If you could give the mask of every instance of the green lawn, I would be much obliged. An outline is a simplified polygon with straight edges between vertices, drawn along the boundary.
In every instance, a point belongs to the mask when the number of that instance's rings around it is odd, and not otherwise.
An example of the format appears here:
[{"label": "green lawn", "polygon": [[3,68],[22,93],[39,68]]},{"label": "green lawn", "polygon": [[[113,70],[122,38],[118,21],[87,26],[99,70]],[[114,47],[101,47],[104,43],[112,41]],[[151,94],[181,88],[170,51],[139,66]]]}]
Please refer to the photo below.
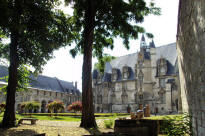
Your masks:
[{"label": "green lawn", "polygon": [[158,120],[181,120],[182,118],[182,114],[179,114],[175,115],[166,115],[154,116],[148,117],[144,117],[144,119]]},{"label": "green lawn", "polygon": [[[81,120],[81,116],[61,116],[63,115],[57,116],[54,115],[50,116],[49,114],[49,116],[42,114],[32,114],[32,116],[31,117],[34,118],[41,120],[45,120],[58,121],[79,121]],[[98,119],[113,119],[121,117],[129,117],[129,115],[123,114],[118,115],[116,114],[103,114],[105,113],[101,114],[97,113],[97,116],[100,116],[95,118]],[[16,114],[16,118],[18,119],[25,118],[30,118],[30,117],[30,115],[22,115]],[[2,121],[3,115],[4,114],[0,114],[0,122]],[[105,115],[105,117],[102,116]],[[109,115],[111,116],[108,116]]]}]

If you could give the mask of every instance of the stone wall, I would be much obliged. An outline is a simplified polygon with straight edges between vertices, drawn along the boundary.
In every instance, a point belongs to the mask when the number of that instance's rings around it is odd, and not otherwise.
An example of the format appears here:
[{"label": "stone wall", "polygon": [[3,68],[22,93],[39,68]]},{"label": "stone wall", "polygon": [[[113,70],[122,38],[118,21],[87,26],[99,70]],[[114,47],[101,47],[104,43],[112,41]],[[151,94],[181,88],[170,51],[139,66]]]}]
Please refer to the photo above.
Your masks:
[{"label": "stone wall", "polygon": [[205,0],[180,0],[179,9],[178,31],[177,36],[178,63],[179,67],[180,77],[181,88],[182,106],[184,112],[190,112],[193,116],[192,120],[194,136],[205,136]]},{"label": "stone wall", "polygon": [[[55,100],[64,102],[65,106],[67,106],[73,102],[76,101],[81,100],[81,96],[79,96],[75,94],[70,94],[66,93],[56,92],[49,90],[41,90],[33,88],[29,88],[27,91],[17,92],[16,95],[16,100],[15,107],[16,111],[18,108],[17,108],[20,103],[28,101],[37,101],[41,103],[41,105],[44,101],[46,105],[47,104],[50,102]],[[1,91],[0,94],[0,103],[6,101],[6,97]],[[38,112],[41,112],[41,106],[39,110]],[[2,85],[6,85],[4,84],[0,84],[0,88]]]}]

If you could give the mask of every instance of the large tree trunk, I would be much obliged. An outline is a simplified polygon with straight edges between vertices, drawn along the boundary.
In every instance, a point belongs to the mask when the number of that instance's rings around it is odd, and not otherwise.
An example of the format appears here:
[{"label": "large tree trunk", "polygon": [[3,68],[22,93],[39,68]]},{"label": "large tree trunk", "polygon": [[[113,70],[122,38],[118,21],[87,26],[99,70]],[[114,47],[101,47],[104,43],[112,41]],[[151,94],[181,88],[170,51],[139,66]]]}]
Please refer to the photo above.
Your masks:
[{"label": "large tree trunk", "polygon": [[3,121],[3,127],[14,127],[16,123],[15,112],[15,96],[17,85],[17,74],[18,70],[17,69],[19,64],[18,63],[17,44],[18,46],[18,32],[14,32],[16,31],[12,32],[11,31],[11,36],[10,53],[10,59],[9,76],[7,90],[6,107],[4,114]]},{"label": "large tree trunk", "polygon": [[83,36],[83,52],[84,56],[83,61],[82,82],[82,115],[80,127],[89,128],[97,127],[97,126],[94,115],[93,101],[92,82],[92,77],[91,73],[92,69],[92,47],[94,35],[94,31],[95,15],[95,11],[92,0],[88,0],[88,4],[87,8],[85,12],[85,26]]},{"label": "large tree trunk", "polygon": [[11,32],[10,38],[11,36],[10,51],[10,57],[9,76],[7,89],[6,106],[3,119],[3,124],[2,122],[3,127],[13,127],[16,125],[15,110],[15,97],[17,86],[19,61],[18,56],[17,50],[19,39],[19,33],[18,29],[20,20],[21,11],[20,2],[19,0],[15,0],[11,5],[13,5],[13,10],[12,23],[10,28]]},{"label": "large tree trunk", "polygon": [[182,105],[183,111],[185,112],[189,111],[192,116],[192,124],[193,128],[194,136],[205,136],[205,0],[180,0],[179,6],[178,23],[177,41],[178,59],[179,68],[180,76],[181,89]]}]

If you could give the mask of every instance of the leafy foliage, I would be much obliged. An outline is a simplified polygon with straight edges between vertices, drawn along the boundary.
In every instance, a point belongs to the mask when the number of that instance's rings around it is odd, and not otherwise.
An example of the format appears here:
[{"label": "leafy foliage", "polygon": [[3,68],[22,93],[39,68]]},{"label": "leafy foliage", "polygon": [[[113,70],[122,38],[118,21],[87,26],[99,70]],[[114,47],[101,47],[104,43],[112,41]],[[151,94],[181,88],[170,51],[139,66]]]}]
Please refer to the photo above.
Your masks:
[{"label": "leafy foliage", "polygon": [[58,101],[54,101],[49,103],[48,103],[46,107],[47,107],[48,111],[49,109],[51,113],[57,112],[56,113],[61,111],[65,109],[64,104],[63,102]]},{"label": "leafy foliage", "polygon": [[72,111],[77,112],[78,111],[82,111],[82,103],[79,101],[75,101],[77,102],[74,102],[70,105],[68,107],[68,111]]},{"label": "leafy foliage", "polygon": [[21,111],[29,111],[31,114],[34,110],[38,110],[40,107],[40,103],[36,101],[30,101],[28,102],[22,102],[20,106]]},{"label": "leafy foliage", "polygon": [[[18,93],[20,91],[27,91],[29,86],[30,86],[30,83],[32,79],[30,77],[32,73],[29,69],[27,65],[20,65],[18,69],[18,82],[17,89]],[[0,91],[3,91],[5,94],[6,92],[7,85],[6,85],[2,87],[0,87]],[[8,81],[9,76],[4,76],[6,77],[1,77],[0,79],[2,79],[6,81],[7,83]]]},{"label": "leafy foliage", "polygon": [[192,125],[191,116],[187,113],[183,114],[183,115],[179,117],[174,119],[167,116],[163,122],[163,126],[162,124],[161,129],[162,133],[167,135],[168,136],[187,136],[185,135],[193,136],[192,129]]},{"label": "leafy foliage", "polygon": [[114,120],[108,119],[110,120],[104,120],[104,124],[106,128],[112,128],[114,123]]},{"label": "leafy foliage", "polygon": [[[74,37],[71,32],[72,31],[69,23],[71,19],[66,16],[62,11],[55,9],[55,7],[59,5],[59,1],[57,0],[52,1],[48,0],[40,1],[33,0],[25,1],[18,1],[18,5],[14,2],[1,0],[4,6],[4,7],[0,6],[0,12],[4,14],[0,21],[0,31],[2,34],[2,38],[4,34],[10,39],[10,33],[14,28],[17,29],[19,35],[18,40],[19,43],[18,48],[18,52],[20,64],[28,64],[33,66],[36,70],[41,71],[42,69],[42,65],[44,65],[48,59],[52,58],[52,51],[66,45],[71,42],[70,39]],[[4,50],[8,52],[8,46],[0,46],[0,51]],[[16,18],[14,18],[14,12],[18,13],[20,17],[18,23]],[[8,53],[6,56],[10,56]],[[17,6],[19,7],[12,7]]]},{"label": "leafy foliage", "polygon": [[106,62],[110,62],[112,60],[116,58],[113,56],[107,55],[109,54],[104,54],[102,58],[98,58],[98,63],[95,63],[94,68],[94,69],[98,69],[96,70],[100,71],[101,74],[105,73],[104,72],[104,70]]},{"label": "leafy foliage", "polygon": [[[113,38],[121,37],[123,39],[123,43],[128,50],[129,48],[129,38],[134,39],[138,38],[138,33],[144,33],[145,29],[138,24],[144,22],[144,16],[151,14],[160,15],[160,9],[156,7],[154,2],[150,2],[148,6],[144,0],[131,0],[127,1],[121,0],[96,0],[91,2],[94,6],[95,18],[95,22],[93,27],[94,31],[93,47],[94,51],[93,50],[94,55],[102,58],[103,52],[104,47],[108,48],[113,49],[114,45]],[[86,24],[85,20],[85,16],[86,10],[89,4],[89,0],[82,1],[80,0],[64,0],[68,4],[73,3],[74,12],[73,21],[74,19],[73,25],[75,30],[77,34],[81,34],[77,39],[75,39],[77,46],[70,52],[73,56],[77,55],[77,52],[83,53],[83,44],[84,36],[82,33]],[[153,34],[147,33],[147,37],[153,38]]]},{"label": "leafy foliage", "polygon": [[[46,64],[47,61],[53,57],[53,51],[70,43],[72,39],[75,39],[73,33],[72,35],[71,18],[67,17],[61,10],[55,9],[59,4],[59,0],[27,0],[29,1],[21,0],[0,0],[0,13],[4,13],[0,15],[0,39],[4,36],[9,38],[11,42],[9,45],[9,51],[8,57],[10,62],[9,73],[9,77],[7,91],[7,95],[6,108],[3,121],[3,127],[13,127],[16,119],[14,110],[15,102],[16,101],[12,101],[15,99],[15,93],[19,82],[27,82],[25,78],[18,82],[18,73],[21,73],[18,68],[21,65],[25,64],[30,65],[35,69],[35,73],[42,72],[42,66]],[[0,41],[0,45],[4,44],[1,39]],[[23,74],[19,77],[24,77]]]},{"label": "leafy foliage", "polygon": [[152,1],[148,7],[144,0],[127,0],[129,1],[121,0],[64,0],[68,4],[72,3],[72,6],[74,10],[72,20],[73,18],[73,30],[77,38],[75,39],[76,45],[70,52],[74,58],[79,52],[84,54],[83,68],[82,81],[82,102],[83,106],[82,113],[82,118],[81,127],[90,128],[97,126],[95,120],[93,111],[92,86],[92,79],[91,75],[92,63],[92,56],[94,56],[102,59],[104,48],[108,48],[113,49],[114,45],[113,38],[119,37],[123,39],[123,43],[126,48],[129,49],[129,39],[137,39],[139,33],[143,33],[145,32],[144,28],[137,24],[144,22],[144,16],[151,14],[160,15],[160,9],[155,7],[155,5]]}]

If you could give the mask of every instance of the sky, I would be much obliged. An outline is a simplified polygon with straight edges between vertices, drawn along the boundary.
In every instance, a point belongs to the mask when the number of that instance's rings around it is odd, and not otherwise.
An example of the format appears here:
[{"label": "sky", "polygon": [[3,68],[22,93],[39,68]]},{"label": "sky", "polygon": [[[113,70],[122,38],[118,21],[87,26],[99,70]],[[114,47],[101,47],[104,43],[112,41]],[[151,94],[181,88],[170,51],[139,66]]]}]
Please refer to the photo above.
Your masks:
[{"label": "sky", "polygon": [[[176,42],[177,23],[178,7],[178,0],[154,0],[157,6],[161,8],[161,15],[159,16],[155,16],[151,15],[146,17],[144,21],[141,25],[147,30],[145,31],[152,33],[154,36],[154,40],[155,44],[157,47],[171,43]],[[44,69],[42,75],[44,75],[52,77],[56,77],[59,79],[71,82],[76,82],[76,80],[78,84],[78,88],[81,92],[82,88],[82,72],[83,56],[79,55],[74,58],[69,54],[69,50],[73,47],[65,47],[67,48],[62,48],[54,52],[54,58],[49,61],[48,62],[44,67]],[[140,40],[130,40],[130,48],[129,50],[125,49],[120,38],[116,38],[115,40],[114,38],[114,49],[112,50],[104,49],[104,52],[116,57],[119,56],[128,55],[126,54],[134,53],[138,51],[140,46]],[[65,11],[64,12],[68,14],[72,14],[72,9],[69,7],[64,7],[62,4],[61,8]],[[94,57],[93,60],[93,66],[97,61]],[[149,43],[150,41],[147,37],[145,42]],[[71,46],[75,46],[74,44]]]}]

